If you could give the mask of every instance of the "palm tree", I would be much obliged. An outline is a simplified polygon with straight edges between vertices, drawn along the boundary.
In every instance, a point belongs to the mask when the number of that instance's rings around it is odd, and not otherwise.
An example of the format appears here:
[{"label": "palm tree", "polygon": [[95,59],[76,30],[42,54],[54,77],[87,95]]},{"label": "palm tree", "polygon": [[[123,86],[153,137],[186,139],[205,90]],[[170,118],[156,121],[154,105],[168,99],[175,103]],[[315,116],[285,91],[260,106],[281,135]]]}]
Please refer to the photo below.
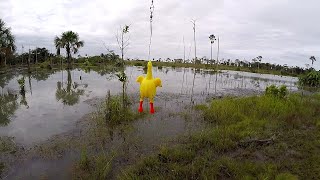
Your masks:
[{"label": "palm tree", "polygon": [[2,60],[4,57],[4,64],[6,64],[6,58],[10,55],[11,55],[15,52],[16,48],[15,44],[14,46],[15,41],[15,37],[13,36],[11,32],[11,28],[6,27],[6,26],[5,22],[1,19],[0,20],[0,64],[2,64],[3,63]]},{"label": "palm tree", "polygon": [[215,35],[211,34],[209,37],[211,45],[211,64],[212,62],[212,46],[215,40],[216,40]]},{"label": "palm tree", "polygon": [[312,56],[308,59],[310,59],[312,63],[312,67],[313,65],[316,60],[315,56]]},{"label": "palm tree", "polygon": [[61,37],[56,36],[54,40],[55,45],[57,50],[57,55],[60,55],[60,50],[61,48],[65,48],[66,50],[68,64],[68,68],[72,67],[71,66],[71,53],[75,54],[77,53],[79,48],[84,46],[84,41],[80,41],[79,39],[79,35],[76,33],[72,31],[69,31],[62,33]]}]

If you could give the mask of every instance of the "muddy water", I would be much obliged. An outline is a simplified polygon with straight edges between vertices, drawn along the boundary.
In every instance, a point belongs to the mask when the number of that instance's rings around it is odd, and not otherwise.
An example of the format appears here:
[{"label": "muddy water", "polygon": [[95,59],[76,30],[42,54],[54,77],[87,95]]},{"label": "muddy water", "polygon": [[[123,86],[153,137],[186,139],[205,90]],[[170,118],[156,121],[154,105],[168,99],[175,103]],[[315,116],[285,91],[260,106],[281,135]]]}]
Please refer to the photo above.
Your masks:
[{"label": "muddy water", "polygon": [[[0,115],[1,119],[0,136],[6,136],[15,137],[15,142],[25,147],[31,147],[45,142],[60,134],[71,132],[78,128],[76,124],[80,119],[94,109],[90,104],[96,99],[104,98],[109,89],[113,95],[119,93],[122,85],[113,73],[103,73],[94,71],[86,72],[79,69],[71,71],[60,71],[34,74],[25,78],[26,94],[20,94],[17,79],[22,77],[21,73],[16,73],[0,75],[1,101],[10,102],[5,105],[1,102],[2,108],[10,110]],[[296,84],[297,78],[229,71],[216,74],[203,70],[197,70],[194,77],[194,70],[189,68],[165,68],[159,69],[154,66],[153,75],[161,78],[163,87],[158,89],[158,94],[155,101],[156,114],[134,122],[129,137],[135,137],[130,140],[116,135],[106,146],[113,149],[126,141],[133,141],[137,142],[131,156],[124,160],[119,158],[116,162],[115,171],[117,172],[122,165],[128,165],[138,157],[146,155],[157,148],[159,144],[166,142],[174,137],[188,133],[203,127],[197,115],[193,116],[189,107],[194,103],[202,102],[214,96],[233,95],[247,95],[260,93],[270,84],[280,85],[284,84],[292,91],[297,90]],[[6,173],[8,179],[14,179],[18,178],[29,179],[38,178],[42,176],[52,179],[66,179],[70,178],[69,170],[75,160],[79,159],[78,150],[63,153],[60,158],[54,160],[37,157],[28,158],[14,162],[12,166]],[[136,77],[144,73],[143,68],[137,67],[126,67],[126,73],[129,79],[127,88],[127,92],[133,96],[135,100],[134,106],[138,106],[138,86],[135,82]],[[148,111],[148,102],[144,102],[145,111]]]}]

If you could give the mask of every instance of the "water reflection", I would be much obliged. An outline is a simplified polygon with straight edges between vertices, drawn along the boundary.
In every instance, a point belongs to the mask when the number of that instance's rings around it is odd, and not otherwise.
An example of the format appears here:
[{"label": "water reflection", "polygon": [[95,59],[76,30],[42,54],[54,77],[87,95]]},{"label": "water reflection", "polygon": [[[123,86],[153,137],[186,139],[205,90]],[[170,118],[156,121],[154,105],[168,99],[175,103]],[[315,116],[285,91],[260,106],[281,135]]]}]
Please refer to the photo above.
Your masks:
[{"label": "water reflection", "polygon": [[17,102],[18,96],[10,92],[6,93],[4,93],[0,94],[0,126],[5,126],[9,124],[10,120],[10,118],[15,112],[18,108],[18,104]]},{"label": "water reflection", "polygon": [[55,73],[55,72],[51,70],[50,71],[40,70],[42,71],[37,71],[33,73],[32,72],[32,76],[31,74],[32,78],[38,81],[43,81],[47,80],[50,76],[51,75]]},{"label": "water reflection", "polygon": [[[83,95],[85,91],[84,89],[80,89],[80,85],[77,83],[76,82],[72,83],[71,71],[69,69],[67,72],[67,84],[65,88],[63,82],[59,81],[57,83],[57,87],[55,97],[56,95],[56,100],[59,101],[61,100],[64,105],[72,106],[78,103],[79,103],[80,96],[82,96]],[[86,88],[88,86],[86,85],[82,86]]]},{"label": "water reflection", "polygon": [[0,75],[0,86],[2,89],[2,91],[4,87],[8,84],[10,80],[14,78],[15,74],[10,72],[7,73],[1,74]]},{"label": "water reflection", "polygon": [[[67,71],[48,71],[44,70],[35,72],[28,74],[24,72],[15,70],[4,74],[0,74],[0,92],[1,96],[0,103],[0,124],[5,127],[0,127],[0,135],[11,136],[16,138],[17,142],[29,145],[30,144],[44,140],[52,136],[74,128],[74,123],[92,110],[90,104],[95,104],[96,99],[104,98],[109,90],[114,94],[122,93],[123,84],[116,78],[115,74],[116,70],[109,67],[98,67],[86,72],[82,69],[78,69]],[[272,84],[279,85],[287,85],[289,90],[296,90],[295,82],[297,78],[275,76],[273,75],[265,75],[241,72],[225,71],[221,73],[215,73],[207,70],[187,68],[179,68],[173,69],[169,67],[154,67],[154,75],[161,78],[163,82],[163,88],[158,89],[158,95],[156,100],[159,108],[171,106],[173,101],[184,101],[188,104],[192,95],[192,101],[199,102],[204,100],[213,95],[222,95],[226,94],[239,95],[244,95],[259,91],[260,92],[264,91],[265,87]],[[135,80],[137,76],[143,72],[143,67],[126,67],[125,72],[128,76],[126,87],[128,94],[138,95],[139,87]],[[17,80],[22,74],[25,78],[25,93],[19,94],[19,87]],[[167,93],[170,100],[171,95],[177,96],[177,100],[171,101],[166,101],[166,95]],[[158,102],[165,101],[164,104]]]},{"label": "water reflection", "polygon": [[26,92],[24,91],[20,91],[21,98],[20,99],[20,105],[24,105],[27,109],[29,108],[28,103],[26,97]]}]

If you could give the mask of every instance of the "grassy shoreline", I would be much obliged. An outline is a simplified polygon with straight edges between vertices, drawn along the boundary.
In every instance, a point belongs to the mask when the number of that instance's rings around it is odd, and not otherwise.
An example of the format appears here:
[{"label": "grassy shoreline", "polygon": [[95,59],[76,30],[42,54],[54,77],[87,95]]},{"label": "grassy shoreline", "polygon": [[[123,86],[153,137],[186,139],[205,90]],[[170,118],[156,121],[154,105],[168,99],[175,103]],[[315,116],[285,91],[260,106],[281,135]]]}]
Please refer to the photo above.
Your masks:
[{"label": "grassy shoreline", "polygon": [[281,98],[270,96],[258,96],[239,98],[225,98],[218,100],[214,100],[207,106],[197,106],[203,113],[204,120],[209,124],[207,129],[185,138],[182,143],[174,147],[163,147],[158,154],[145,158],[125,171],[117,178],[122,179],[256,179],[320,179],[320,130],[320,95],[304,96],[293,94],[285,98]]},{"label": "grassy shoreline", "polygon": [[[239,71],[255,73],[279,75],[296,77],[300,75],[293,73],[283,73],[285,72],[275,70],[259,69],[244,67],[231,66],[223,65],[218,65],[217,70],[226,70]],[[214,65],[200,64],[186,63],[164,62],[153,61],[153,66],[158,67],[174,67],[172,68],[179,67],[192,68],[201,69],[205,69],[216,70],[216,66]],[[96,68],[109,67],[121,68],[116,66],[116,64],[112,63],[90,63],[89,65],[84,63],[73,63],[72,66],[74,68]],[[125,61],[125,65],[130,66],[146,66],[147,62],[148,61],[136,60],[133,60],[129,61]],[[33,64],[30,66],[31,70],[40,69],[46,69],[49,64],[48,62],[43,62],[45,63]],[[28,68],[28,66],[26,65],[13,65],[11,66],[1,67],[0,70],[1,72],[10,68]],[[54,64],[50,65],[52,69],[61,69],[61,65],[59,64]],[[64,63],[62,68],[64,69],[68,67],[69,66],[65,63]]]},{"label": "grassy shoreline", "polygon": [[[253,69],[246,67],[229,66],[223,65],[218,65],[217,70],[226,70],[239,71],[255,73],[266,74],[280,75],[297,77],[299,75],[290,73],[285,73],[285,74],[280,71],[273,70],[259,69]],[[207,69],[216,70],[216,66],[214,65],[201,64],[185,63],[167,62],[163,62],[153,61],[153,66],[162,67],[162,66],[173,67],[181,67],[190,68],[203,69]],[[148,61],[133,60],[131,61],[125,61],[126,65],[135,66],[145,66],[147,62]]]}]

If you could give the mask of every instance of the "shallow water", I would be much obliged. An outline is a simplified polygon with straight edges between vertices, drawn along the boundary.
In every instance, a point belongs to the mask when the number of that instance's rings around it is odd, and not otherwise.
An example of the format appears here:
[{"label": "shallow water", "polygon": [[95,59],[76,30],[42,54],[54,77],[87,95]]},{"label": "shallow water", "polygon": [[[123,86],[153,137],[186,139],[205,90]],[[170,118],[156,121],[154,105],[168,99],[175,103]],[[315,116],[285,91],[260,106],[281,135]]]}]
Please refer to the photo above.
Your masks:
[{"label": "shallow water", "polygon": [[[0,100],[1,104],[0,136],[6,136],[15,137],[16,142],[25,146],[31,146],[35,144],[40,143],[53,136],[67,131],[73,128],[76,122],[84,115],[92,111],[90,104],[90,100],[96,98],[104,98],[108,90],[113,94],[120,93],[122,85],[113,73],[101,73],[93,71],[88,72],[78,69],[70,71],[40,72],[33,73],[30,77],[22,72],[15,71],[0,75],[1,96]],[[226,71],[216,74],[206,70],[196,70],[195,80],[194,78],[194,69],[188,68],[174,68],[164,67],[160,69],[153,67],[153,76],[161,78],[163,87],[158,89],[158,95],[155,99],[155,106],[160,108],[157,104],[160,98],[169,100],[173,94],[178,97],[176,101],[189,101],[192,93],[194,96],[193,100],[200,102],[211,96],[228,94],[239,95],[245,95],[254,92],[261,92],[270,84],[282,85],[283,84],[293,91],[297,90],[296,84],[297,78],[272,75],[256,74],[244,72]],[[128,77],[127,93],[138,95],[139,87],[135,80],[137,76],[144,73],[142,67],[126,67],[126,73]],[[25,77],[25,85],[26,93],[23,95],[19,94],[19,86],[16,80],[22,77],[23,73]],[[168,108],[174,112],[180,109],[179,104]],[[165,102],[160,106],[171,106]],[[142,127],[140,132],[149,131]],[[144,106],[148,106],[147,101]],[[155,126],[159,127],[159,123]]]},{"label": "shallow water", "polygon": [[[32,147],[37,144],[54,142],[56,137],[65,138],[64,133],[79,138],[79,131],[77,124],[82,117],[95,109],[90,104],[96,104],[99,99],[104,98],[109,89],[113,95],[121,92],[122,85],[114,74],[108,71],[85,71],[77,69],[70,71],[33,72],[30,76],[23,71],[17,70],[0,75],[1,97],[0,126],[0,136],[13,136],[18,144],[28,147]],[[216,96],[231,95],[237,96],[258,94],[264,91],[265,87],[271,84],[281,85],[285,84],[292,91],[298,90],[295,85],[297,78],[229,71],[224,71],[218,74],[205,70],[196,70],[196,76],[192,68],[174,68],[164,67],[160,69],[153,67],[153,76],[161,78],[163,87],[159,88],[155,100],[156,114],[136,121],[132,123],[133,131],[126,135],[116,135],[104,146],[109,151],[125,144],[130,144],[129,156],[116,158],[113,168],[113,174],[117,174],[124,167],[135,161],[139,157],[152,153],[160,145],[175,137],[187,134],[202,128],[204,124],[199,121],[199,116],[190,110],[190,105],[197,103],[202,103],[206,100]],[[79,149],[72,149],[59,155],[59,158],[49,159],[37,155],[29,155],[20,159],[14,158],[10,160],[11,167],[4,173],[7,179],[38,179],[42,177],[50,179],[71,179],[71,167],[79,158]],[[139,87],[135,80],[137,76],[144,73],[143,67],[126,67],[126,73],[128,77],[127,93],[135,99],[133,107],[138,107],[139,99]],[[17,80],[24,75],[26,94],[19,93],[19,86]],[[145,112],[149,110],[149,104],[145,100],[144,105]]]}]

